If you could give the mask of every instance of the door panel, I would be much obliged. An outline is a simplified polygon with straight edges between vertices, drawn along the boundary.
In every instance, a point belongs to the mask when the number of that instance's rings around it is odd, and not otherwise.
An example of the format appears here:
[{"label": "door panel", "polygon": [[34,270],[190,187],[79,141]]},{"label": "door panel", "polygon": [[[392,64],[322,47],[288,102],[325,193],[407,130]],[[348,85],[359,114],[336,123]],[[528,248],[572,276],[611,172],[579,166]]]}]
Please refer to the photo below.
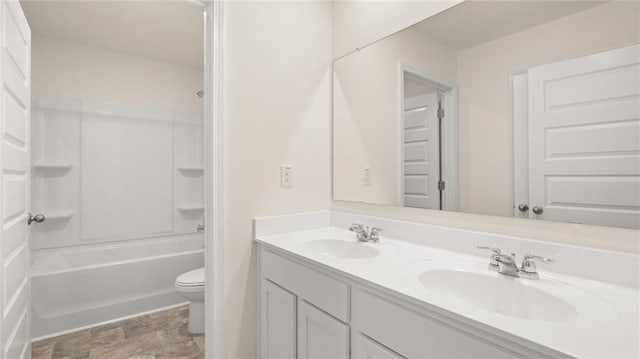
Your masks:
[{"label": "door panel", "polygon": [[404,357],[396,353],[374,341],[367,337],[362,334],[357,334],[353,341],[352,358],[361,359],[403,359]]},{"label": "door panel", "polygon": [[533,218],[640,229],[640,46],[633,46],[571,60],[540,66],[529,70],[529,125],[530,207],[541,206],[544,211],[541,215],[532,214]]},{"label": "door panel", "polygon": [[263,280],[262,284],[261,303],[261,329],[260,358],[295,358],[296,354],[296,296],[293,294],[267,280]]},{"label": "door panel", "polygon": [[298,358],[303,359],[332,359],[349,358],[349,327],[345,324],[316,308],[303,300],[300,299],[298,309]]},{"label": "door panel", "polygon": [[403,146],[402,150],[403,156],[403,205],[410,207],[440,209],[440,192],[438,188],[438,182],[440,178],[439,169],[439,153],[438,94],[434,93],[408,98],[404,100],[403,133]]},{"label": "door panel", "polygon": [[0,204],[0,218],[2,222],[0,229],[0,275],[1,279],[0,292],[0,356],[7,358],[30,358],[29,267],[29,243],[26,219],[28,215],[30,166],[30,31],[18,1],[0,1],[0,83],[0,99],[1,103],[0,112]]}]

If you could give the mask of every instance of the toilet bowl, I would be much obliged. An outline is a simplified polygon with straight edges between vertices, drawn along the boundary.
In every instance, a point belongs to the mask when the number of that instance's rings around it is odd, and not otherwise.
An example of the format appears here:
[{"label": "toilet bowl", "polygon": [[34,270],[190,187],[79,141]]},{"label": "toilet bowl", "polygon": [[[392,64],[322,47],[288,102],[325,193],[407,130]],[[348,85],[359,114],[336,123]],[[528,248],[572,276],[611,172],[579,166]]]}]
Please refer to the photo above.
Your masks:
[{"label": "toilet bowl", "polygon": [[189,314],[188,329],[190,333],[197,334],[204,333],[205,320],[204,299],[205,282],[204,279],[204,267],[184,273],[176,278],[175,285],[176,290],[184,297],[190,301],[189,308]]}]

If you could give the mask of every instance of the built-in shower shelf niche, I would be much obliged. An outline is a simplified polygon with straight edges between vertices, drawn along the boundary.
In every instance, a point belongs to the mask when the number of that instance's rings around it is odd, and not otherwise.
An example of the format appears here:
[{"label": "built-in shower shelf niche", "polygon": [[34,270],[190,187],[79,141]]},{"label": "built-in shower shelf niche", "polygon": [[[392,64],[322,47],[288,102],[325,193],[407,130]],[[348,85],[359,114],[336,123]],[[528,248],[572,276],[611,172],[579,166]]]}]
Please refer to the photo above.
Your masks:
[{"label": "built-in shower shelf niche", "polygon": [[179,171],[188,174],[202,174],[204,171],[204,166],[202,165],[182,165],[184,166],[179,166],[178,169]]},{"label": "built-in shower shelf niche", "polygon": [[57,169],[69,169],[73,168],[73,163],[59,162],[36,162],[33,166],[35,167],[33,168],[45,170],[50,169],[56,170]]},{"label": "built-in shower shelf niche", "polygon": [[46,211],[42,213],[45,216],[46,220],[65,220],[70,219],[74,215],[73,211],[67,210],[60,210],[56,211]]},{"label": "built-in shower shelf niche", "polygon": [[74,167],[74,163],[62,162],[37,162],[33,164],[34,170],[40,175],[44,176],[57,174],[66,173]]},{"label": "built-in shower shelf niche", "polygon": [[190,212],[203,211],[204,209],[204,204],[189,204],[185,205],[181,205],[176,208],[181,212]]}]

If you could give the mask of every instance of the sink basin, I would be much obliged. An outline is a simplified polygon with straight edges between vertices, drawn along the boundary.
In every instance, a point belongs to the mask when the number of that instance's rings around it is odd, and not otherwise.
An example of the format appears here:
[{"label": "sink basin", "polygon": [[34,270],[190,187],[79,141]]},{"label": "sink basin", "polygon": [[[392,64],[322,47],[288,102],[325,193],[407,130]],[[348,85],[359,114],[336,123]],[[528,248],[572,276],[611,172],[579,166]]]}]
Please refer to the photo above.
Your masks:
[{"label": "sink basin", "polygon": [[519,319],[554,322],[565,322],[575,320],[578,316],[577,304],[584,306],[585,302],[606,312],[607,305],[587,292],[558,281],[547,279],[533,280],[506,276],[488,269],[487,264],[469,261],[445,261],[436,259],[431,261],[423,261],[415,262],[406,267],[407,280],[419,285],[426,295],[444,304],[472,307],[485,312]]},{"label": "sink basin", "polygon": [[430,291],[436,292],[442,296],[447,296],[451,300],[464,302],[480,309],[498,314],[530,320],[549,321],[569,321],[576,318],[577,312],[575,308],[565,300],[547,292],[524,284],[522,279],[504,276],[500,274],[492,275],[486,275],[463,271],[438,269],[424,272],[418,276],[418,281]]},{"label": "sink basin", "polygon": [[342,258],[354,259],[363,258],[369,258],[377,256],[379,253],[378,249],[374,248],[373,245],[355,241],[351,241],[332,239],[321,239],[317,240],[311,240],[303,243],[303,248],[306,250],[318,255]]}]

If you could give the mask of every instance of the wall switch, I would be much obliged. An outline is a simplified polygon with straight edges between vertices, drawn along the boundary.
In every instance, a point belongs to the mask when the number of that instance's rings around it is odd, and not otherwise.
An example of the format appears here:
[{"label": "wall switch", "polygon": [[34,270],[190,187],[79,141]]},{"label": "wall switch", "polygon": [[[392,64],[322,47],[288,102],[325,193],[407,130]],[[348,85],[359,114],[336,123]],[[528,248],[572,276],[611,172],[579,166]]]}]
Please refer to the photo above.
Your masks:
[{"label": "wall switch", "polygon": [[366,186],[370,186],[371,184],[372,169],[367,167],[365,167],[363,173],[363,185]]},{"label": "wall switch", "polygon": [[289,165],[282,165],[281,168],[281,187],[285,188],[289,188],[292,187],[292,178],[293,166]]}]

